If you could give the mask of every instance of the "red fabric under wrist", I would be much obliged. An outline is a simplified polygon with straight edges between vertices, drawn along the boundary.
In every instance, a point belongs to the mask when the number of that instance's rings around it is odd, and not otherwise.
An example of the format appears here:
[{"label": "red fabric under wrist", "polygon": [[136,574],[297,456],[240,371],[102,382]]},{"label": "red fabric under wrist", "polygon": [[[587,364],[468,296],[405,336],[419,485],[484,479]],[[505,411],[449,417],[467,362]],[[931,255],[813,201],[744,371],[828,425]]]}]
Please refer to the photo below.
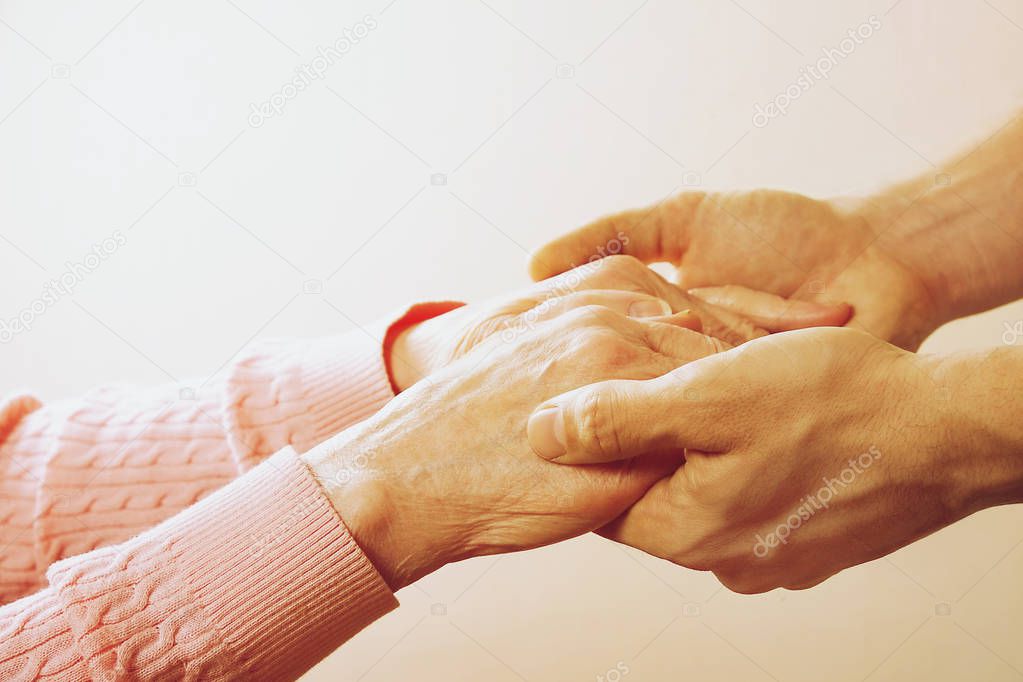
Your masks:
[{"label": "red fabric under wrist", "polygon": [[405,330],[415,325],[466,305],[462,302],[452,301],[414,303],[407,311],[388,327],[383,340],[383,356],[389,379],[394,393],[398,395],[400,391],[394,379],[391,360],[391,350],[396,339]]}]

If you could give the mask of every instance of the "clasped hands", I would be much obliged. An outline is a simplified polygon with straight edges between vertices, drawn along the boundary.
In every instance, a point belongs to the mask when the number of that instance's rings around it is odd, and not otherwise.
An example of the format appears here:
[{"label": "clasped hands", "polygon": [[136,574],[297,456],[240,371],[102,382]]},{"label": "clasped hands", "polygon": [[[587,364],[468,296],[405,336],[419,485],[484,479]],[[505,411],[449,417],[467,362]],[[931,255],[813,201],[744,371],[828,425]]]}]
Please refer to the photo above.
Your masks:
[{"label": "clasped hands", "polygon": [[[401,392],[381,413],[310,452],[308,458],[355,537],[393,588],[402,587],[443,565],[467,557],[533,548],[592,531],[690,568],[713,571],[728,588],[745,593],[811,586],[847,567],[882,556],[1008,494],[957,458],[942,419],[950,397],[940,389],[955,369],[900,348],[912,348],[944,320],[926,280],[876,247],[871,214],[780,192],[729,195],[685,194],[664,205],[605,218],[551,243],[535,254],[530,268],[538,283],[523,293],[497,302],[466,306],[417,325],[396,339],[390,363]],[[643,262],[668,261],[679,267],[679,285],[661,278]],[[589,257],[614,239],[630,254],[593,260]]]}]

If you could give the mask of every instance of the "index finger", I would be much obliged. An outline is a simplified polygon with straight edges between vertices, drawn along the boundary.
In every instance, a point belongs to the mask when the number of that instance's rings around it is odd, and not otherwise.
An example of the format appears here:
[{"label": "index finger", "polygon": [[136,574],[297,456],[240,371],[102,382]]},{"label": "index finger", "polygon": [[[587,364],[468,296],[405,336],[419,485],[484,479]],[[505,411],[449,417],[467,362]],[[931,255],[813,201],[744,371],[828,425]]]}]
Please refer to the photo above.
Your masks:
[{"label": "index finger", "polygon": [[646,262],[669,261],[678,263],[688,243],[688,228],[691,224],[697,207],[705,195],[701,192],[686,192],[646,208],[628,210],[601,218],[551,241],[535,252],[530,259],[529,272],[534,280],[545,279],[587,262],[594,257],[600,258],[618,253],[633,256]]}]

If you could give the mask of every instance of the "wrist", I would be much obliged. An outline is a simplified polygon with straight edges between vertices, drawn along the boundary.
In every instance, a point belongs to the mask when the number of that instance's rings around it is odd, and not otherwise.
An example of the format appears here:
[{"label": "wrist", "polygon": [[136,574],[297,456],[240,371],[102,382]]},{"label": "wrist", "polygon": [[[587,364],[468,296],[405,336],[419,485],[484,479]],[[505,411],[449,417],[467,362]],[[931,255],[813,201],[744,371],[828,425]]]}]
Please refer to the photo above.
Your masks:
[{"label": "wrist", "polygon": [[959,354],[928,360],[933,389],[930,399],[932,432],[936,437],[933,450],[937,454],[935,477],[948,481],[949,506],[958,518],[989,507],[1023,502],[1023,421],[1019,420],[1017,397],[1023,385],[1023,353],[1016,347],[978,353]]},{"label": "wrist", "polygon": [[895,258],[919,282],[922,295],[927,297],[927,315],[923,322],[929,326],[931,331],[963,314],[964,302],[969,296],[964,286],[968,283],[969,263],[976,259],[968,243],[955,239],[955,247],[950,249],[950,236],[958,231],[956,224],[958,211],[950,210],[948,197],[935,192],[936,186],[933,181],[925,182],[921,180],[898,185],[872,197],[868,213],[879,247]]},{"label": "wrist", "polygon": [[873,241],[867,248],[869,256],[885,264],[885,298],[892,311],[892,318],[897,321],[898,334],[888,339],[901,347],[913,349],[942,324],[953,319],[946,304],[949,299],[949,278],[944,274],[955,269],[955,263],[949,262],[956,255],[942,245],[935,243],[936,235],[931,232],[933,216],[915,206],[912,191],[905,186],[892,190],[862,197],[840,199],[832,202],[836,212],[873,233]]},{"label": "wrist", "polygon": [[463,308],[463,303],[450,301],[415,304],[407,313],[390,328],[384,342],[385,359],[390,377],[397,393],[406,390],[423,378],[450,362],[450,349],[460,316],[457,311]]},{"label": "wrist", "polygon": [[424,472],[408,463],[408,453],[423,456],[423,443],[414,443],[416,436],[397,424],[403,423],[402,417],[392,418],[385,414],[378,415],[333,437],[303,455],[303,459],[323,488],[327,496],[354,539],[393,591],[401,589],[448,563],[472,556],[472,525],[459,523],[459,517],[445,508],[444,501],[433,497],[420,479]]},{"label": "wrist", "polygon": [[1019,243],[999,229],[984,211],[997,209],[994,200],[986,195],[990,181],[983,173],[960,167],[954,177],[940,170],[884,189],[860,202],[862,216],[867,220],[875,234],[877,247],[897,260],[921,284],[921,289],[930,299],[930,315],[927,321],[932,330],[948,322],[1012,300],[1012,291],[1018,288],[1013,281],[1017,268],[999,266],[999,259],[1009,257],[1014,263],[1019,252]]},{"label": "wrist", "polygon": [[947,169],[956,173],[939,172],[893,186],[861,201],[859,212],[875,231],[877,248],[898,260],[920,283],[932,302],[932,329],[952,320],[987,310],[1023,296],[1023,272],[1017,266],[1023,255],[1023,232],[1020,227],[1020,207],[1005,197],[1019,197],[1023,191],[1023,173],[1010,158],[997,166],[952,165]]}]

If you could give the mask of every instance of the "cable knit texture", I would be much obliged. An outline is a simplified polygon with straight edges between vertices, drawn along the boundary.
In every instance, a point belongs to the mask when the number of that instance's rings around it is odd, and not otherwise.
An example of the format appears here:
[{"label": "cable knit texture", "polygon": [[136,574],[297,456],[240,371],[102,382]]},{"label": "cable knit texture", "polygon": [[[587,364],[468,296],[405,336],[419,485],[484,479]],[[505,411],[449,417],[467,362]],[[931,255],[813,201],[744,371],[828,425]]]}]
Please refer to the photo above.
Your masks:
[{"label": "cable knit texture", "polygon": [[423,307],[413,307],[392,324],[315,341],[266,341],[231,364],[223,382],[200,389],[176,386],[145,390],[112,387],[92,392],[81,399],[45,405],[25,394],[0,402],[0,602],[11,602],[0,608],[0,680],[182,679],[294,679],[371,621],[397,606],[391,591],[348,533],[343,522],[297,454],[379,410],[393,395],[382,348],[394,331],[426,317]]}]

